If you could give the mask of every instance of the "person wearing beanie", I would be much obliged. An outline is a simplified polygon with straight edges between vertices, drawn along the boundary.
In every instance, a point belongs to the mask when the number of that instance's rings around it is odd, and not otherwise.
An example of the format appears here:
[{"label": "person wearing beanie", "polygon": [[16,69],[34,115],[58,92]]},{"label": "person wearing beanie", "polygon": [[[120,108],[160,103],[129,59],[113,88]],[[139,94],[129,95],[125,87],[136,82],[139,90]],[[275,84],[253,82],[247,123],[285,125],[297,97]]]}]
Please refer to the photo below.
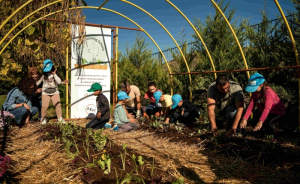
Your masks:
[{"label": "person wearing beanie", "polygon": [[226,75],[219,75],[214,83],[209,86],[207,96],[207,111],[210,123],[211,131],[215,136],[219,129],[226,129],[225,136],[231,136],[236,133],[239,128],[239,123],[241,118],[244,111],[244,96],[243,91],[240,85],[233,81],[230,81]]},{"label": "person wearing beanie", "polygon": [[191,125],[197,121],[197,118],[199,118],[200,113],[198,109],[193,103],[188,100],[184,99],[182,99],[181,95],[177,94],[176,94],[172,96],[172,103],[173,103],[165,121],[166,124],[172,123],[176,123],[178,121],[187,125]]},{"label": "person wearing beanie", "polygon": [[102,86],[98,83],[93,83],[90,89],[86,91],[90,92],[94,92],[94,95],[97,96],[96,100],[97,110],[96,117],[86,124],[86,128],[100,129],[104,128],[106,123],[109,122],[110,114],[110,108],[109,103],[107,98],[102,92]]},{"label": "person wearing beanie", "polygon": [[172,104],[172,96],[170,95],[164,94],[163,95],[161,91],[156,91],[153,96],[154,96],[154,97],[156,101],[155,105],[158,106],[159,102],[160,103],[162,107],[161,114],[159,115],[164,116],[164,120],[166,120],[168,114],[171,108]]},{"label": "person wearing beanie", "polygon": [[120,91],[117,95],[118,101],[115,107],[114,112],[114,124],[118,127],[117,131],[120,132],[130,132],[136,130],[139,126],[138,122],[137,124],[137,119],[133,119],[133,118],[128,119],[126,112],[123,106],[126,102],[127,99],[131,99],[130,98],[125,91]]},{"label": "person wearing beanie", "polygon": [[250,93],[253,93],[251,97],[250,103],[248,107],[240,125],[241,128],[246,128],[248,120],[254,108],[259,107],[253,113],[253,117],[251,121],[251,125],[253,126],[253,131],[259,131],[268,135],[274,135],[274,131],[273,127],[275,123],[278,119],[286,114],[286,108],[284,104],[280,99],[274,90],[269,87],[265,79],[262,75],[258,73],[254,73],[250,78],[247,86],[245,90]]}]

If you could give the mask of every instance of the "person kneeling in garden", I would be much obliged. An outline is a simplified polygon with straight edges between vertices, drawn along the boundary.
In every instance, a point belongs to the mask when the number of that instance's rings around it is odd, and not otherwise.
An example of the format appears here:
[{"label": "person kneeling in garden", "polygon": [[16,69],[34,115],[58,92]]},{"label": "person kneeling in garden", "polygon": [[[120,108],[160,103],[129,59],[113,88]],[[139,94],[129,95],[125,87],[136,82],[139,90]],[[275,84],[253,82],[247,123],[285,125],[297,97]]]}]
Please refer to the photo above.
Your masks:
[{"label": "person kneeling in garden", "polygon": [[128,119],[124,108],[123,109],[123,105],[126,103],[126,99],[127,99],[131,98],[123,91],[120,91],[117,96],[118,100],[118,101],[115,107],[114,114],[114,124],[117,125],[118,129],[118,132],[130,132],[136,130],[139,126],[136,119],[130,118],[132,119]]},{"label": "person kneeling in garden", "polygon": [[106,123],[109,122],[110,114],[109,108],[110,109],[108,100],[106,96],[102,93],[102,86],[98,83],[94,83],[89,90],[86,91],[90,92],[94,92],[94,95],[97,96],[96,100],[97,110],[96,117],[86,124],[86,128],[100,129],[104,128]]},{"label": "person kneeling in garden", "polygon": [[155,117],[159,117],[162,109],[160,105],[161,105],[160,103],[156,103],[156,101],[154,97],[154,93],[158,91],[160,91],[162,94],[161,90],[157,89],[155,82],[149,82],[148,85],[148,91],[145,93],[143,103],[142,101],[142,106],[145,106],[147,103],[148,99],[150,99],[150,104],[147,106],[143,108],[143,116],[147,118],[148,120],[153,114]]},{"label": "person kneeling in garden", "polygon": [[172,100],[173,104],[170,111],[169,112],[165,121],[166,124],[172,123],[176,123],[178,121],[187,125],[190,125],[196,122],[199,117],[200,114],[198,109],[193,103],[188,100],[184,99],[182,99],[181,95],[177,94],[175,94],[174,96],[173,94]]},{"label": "person kneeling in garden", "polygon": [[37,107],[33,107],[32,104],[31,100],[33,96],[33,92],[36,91],[37,87],[35,81],[27,78],[19,82],[18,86],[14,88],[7,94],[7,98],[3,105],[3,110],[9,112],[15,116],[15,120],[18,125],[21,125],[21,123],[28,123],[29,121],[38,111]]},{"label": "person kneeling in garden", "polygon": [[168,114],[171,108],[172,104],[172,96],[170,95],[162,94],[162,92],[160,91],[156,91],[153,96],[154,96],[154,97],[156,101],[156,105],[157,107],[159,102],[160,103],[162,107],[162,109],[160,115],[163,116],[164,116],[164,120],[166,120]]},{"label": "person kneeling in garden", "polygon": [[256,73],[250,76],[249,82],[245,90],[248,92],[253,94],[251,98],[250,103],[242,120],[240,127],[243,128],[246,128],[248,119],[256,105],[258,108],[253,113],[253,117],[251,123],[254,131],[258,131],[262,134],[265,133],[268,135],[274,135],[274,131],[273,127],[275,123],[278,119],[286,114],[286,108],[284,104],[280,99],[276,93],[276,92],[271,89],[267,84],[264,77],[260,73]]},{"label": "person kneeling in garden", "polygon": [[211,132],[216,135],[218,129],[226,128],[226,136],[231,136],[236,133],[237,128],[241,118],[244,111],[244,98],[243,91],[240,85],[235,82],[229,80],[229,78],[225,75],[219,75],[214,83],[211,84],[208,89],[207,102],[207,110],[211,128]]}]

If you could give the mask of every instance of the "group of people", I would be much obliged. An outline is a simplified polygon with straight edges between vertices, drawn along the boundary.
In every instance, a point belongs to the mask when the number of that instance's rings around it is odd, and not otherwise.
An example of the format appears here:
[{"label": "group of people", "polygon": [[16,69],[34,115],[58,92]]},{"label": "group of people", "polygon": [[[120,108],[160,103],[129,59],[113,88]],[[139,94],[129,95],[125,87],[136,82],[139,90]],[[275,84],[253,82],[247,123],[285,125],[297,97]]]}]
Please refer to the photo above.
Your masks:
[{"label": "group of people", "polygon": [[28,72],[28,76],[21,80],[18,85],[14,88],[7,94],[7,98],[2,107],[4,111],[8,111],[15,116],[15,121],[16,125],[20,126],[28,123],[31,118],[39,111],[39,119],[41,120],[42,124],[46,124],[47,120],[46,117],[48,108],[51,100],[55,107],[57,116],[59,122],[65,123],[62,117],[62,114],[60,98],[58,86],[60,84],[64,84],[68,83],[68,80],[62,81],[56,72],[57,70],[53,64],[52,60],[46,59],[43,64],[43,72],[41,76],[36,66],[29,68]]},{"label": "group of people", "polygon": [[[225,75],[219,75],[214,83],[210,85],[207,91],[207,111],[210,124],[211,132],[215,134],[221,129],[226,129],[226,135],[230,136],[238,132],[237,131],[246,127],[249,121],[252,126],[254,131],[258,131],[269,135],[274,134],[274,123],[286,114],[286,108],[284,104],[273,89],[268,86],[264,77],[258,73],[254,73],[250,78],[245,91],[251,93],[251,99],[247,109],[244,100],[244,95],[242,87],[237,83],[231,80]],[[102,85],[95,82],[87,92],[93,92],[96,97],[97,110],[96,117],[87,123],[86,127],[95,129],[108,128],[122,132],[128,132],[136,130],[139,126],[137,122],[137,118],[143,117],[148,119],[154,117],[159,118],[163,118],[166,125],[172,123],[179,122],[189,126],[198,120],[200,113],[199,109],[190,101],[182,98],[180,94],[171,95],[165,94],[157,88],[155,82],[148,83],[148,90],[145,94],[143,100],[141,100],[141,93],[138,87],[125,80],[121,84],[121,90],[117,95],[117,103],[114,109],[113,117],[114,121],[114,127],[110,123],[110,108],[108,100],[102,92]],[[47,123],[46,117],[47,111],[50,101],[52,101],[55,107],[57,116],[59,122],[65,123],[62,116],[58,85],[68,83],[68,81],[62,81],[58,75],[52,61],[48,59],[43,63],[43,73],[41,76],[36,67],[29,68],[28,77],[23,80],[14,88],[8,93],[7,98],[3,105],[4,110],[14,114],[16,124],[28,123],[31,117],[39,111],[39,117],[43,125]],[[147,104],[150,99],[150,105]],[[250,117],[253,112],[252,119]]]}]

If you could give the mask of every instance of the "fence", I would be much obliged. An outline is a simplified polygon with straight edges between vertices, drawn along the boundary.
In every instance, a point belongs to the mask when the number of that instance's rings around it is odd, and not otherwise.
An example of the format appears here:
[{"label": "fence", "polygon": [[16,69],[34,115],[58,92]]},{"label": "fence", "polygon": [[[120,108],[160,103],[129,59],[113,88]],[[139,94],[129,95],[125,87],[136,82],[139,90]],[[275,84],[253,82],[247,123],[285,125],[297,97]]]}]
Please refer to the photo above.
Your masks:
[{"label": "fence", "polygon": [[[249,26],[252,27],[255,31],[259,32],[261,30],[260,27],[264,24],[269,24],[270,26],[277,27],[281,26],[280,22],[281,24],[282,19],[281,18],[279,19],[274,19],[269,21],[265,23],[261,23]],[[173,47],[162,51],[166,58],[168,62],[172,61],[173,59],[172,53],[180,52],[179,51],[177,47]],[[160,52],[157,52],[152,54],[152,59],[160,61],[158,62],[162,64],[165,62],[162,58],[162,56]],[[289,22],[291,29],[295,28],[296,27],[294,24],[294,15],[296,15],[298,14],[287,15],[286,17]],[[196,41],[195,42],[187,43],[187,53],[189,53],[193,50],[195,49],[195,45]],[[247,47],[249,46],[249,40],[246,40],[245,38],[244,46]],[[183,48],[183,46],[180,46],[180,48]],[[298,15],[299,16],[300,16],[300,14]],[[300,20],[300,17],[299,18]],[[202,43],[201,44],[202,46]]]}]

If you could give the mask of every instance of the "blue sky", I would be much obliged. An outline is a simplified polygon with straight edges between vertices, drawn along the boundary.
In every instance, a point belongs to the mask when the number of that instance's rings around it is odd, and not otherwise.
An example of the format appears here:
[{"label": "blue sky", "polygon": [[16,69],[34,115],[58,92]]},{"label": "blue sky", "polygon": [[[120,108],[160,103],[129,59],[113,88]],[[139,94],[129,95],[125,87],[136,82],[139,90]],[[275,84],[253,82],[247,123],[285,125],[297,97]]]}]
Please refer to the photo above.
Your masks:
[{"label": "blue sky", "polygon": [[[141,7],[150,13],[160,21],[169,31],[176,40],[179,35],[180,30],[184,27],[187,34],[187,39],[191,39],[193,38],[189,35],[194,32],[186,20],[171,6],[165,0],[128,0],[131,2]],[[162,27],[146,14],[140,10],[126,3],[116,0],[111,0],[103,7],[117,11],[132,19],[145,29],[154,39],[162,50],[169,48],[175,47],[175,44]],[[170,0],[174,4],[193,22],[194,18],[198,17],[203,22],[205,21],[207,16],[215,14],[215,10],[211,5],[211,0]],[[249,22],[253,25],[261,22],[261,18],[260,9],[263,9],[264,5],[264,0],[231,0],[230,7],[237,9],[235,16],[236,18],[241,17],[250,18]],[[137,28],[135,25],[126,19],[116,14],[104,10],[84,9],[83,12],[86,16],[86,22],[90,23],[128,27]],[[119,50],[125,53],[125,50],[127,43],[131,46],[135,42],[136,31],[119,29]],[[267,8],[270,20],[275,19],[280,15],[276,5],[273,0],[267,0]],[[285,14],[288,15],[287,10],[293,11],[294,9],[293,3],[288,0],[278,0]],[[152,54],[159,51],[146,34],[141,33],[149,44],[148,47],[152,49]],[[84,0],[90,6],[99,6],[106,0]],[[225,0],[226,4],[230,0]]]}]

